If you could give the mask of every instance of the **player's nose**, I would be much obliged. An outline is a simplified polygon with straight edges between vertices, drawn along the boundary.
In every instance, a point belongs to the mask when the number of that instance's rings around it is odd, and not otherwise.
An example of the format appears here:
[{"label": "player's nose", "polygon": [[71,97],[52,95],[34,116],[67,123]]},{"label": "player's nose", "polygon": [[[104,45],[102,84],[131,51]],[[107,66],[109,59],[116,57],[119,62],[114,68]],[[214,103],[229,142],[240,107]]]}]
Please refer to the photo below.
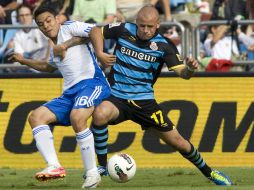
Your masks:
[{"label": "player's nose", "polygon": [[146,33],[150,32],[149,31],[148,27],[144,27],[144,32]]}]

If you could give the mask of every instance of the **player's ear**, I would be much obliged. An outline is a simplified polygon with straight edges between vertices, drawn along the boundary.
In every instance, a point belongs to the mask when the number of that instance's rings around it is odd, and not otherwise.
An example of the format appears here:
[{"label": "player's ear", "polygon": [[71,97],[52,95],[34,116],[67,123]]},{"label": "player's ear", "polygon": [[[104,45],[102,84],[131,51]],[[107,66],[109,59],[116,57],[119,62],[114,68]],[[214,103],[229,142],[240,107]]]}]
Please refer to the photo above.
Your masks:
[{"label": "player's ear", "polygon": [[159,29],[160,25],[160,23],[157,23],[157,27],[155,28]]},{"label": "player's ear", "polygon": [[55,18],[58,24],[59,23],[60,25],[60,16],[58,15],[56,15]]}]

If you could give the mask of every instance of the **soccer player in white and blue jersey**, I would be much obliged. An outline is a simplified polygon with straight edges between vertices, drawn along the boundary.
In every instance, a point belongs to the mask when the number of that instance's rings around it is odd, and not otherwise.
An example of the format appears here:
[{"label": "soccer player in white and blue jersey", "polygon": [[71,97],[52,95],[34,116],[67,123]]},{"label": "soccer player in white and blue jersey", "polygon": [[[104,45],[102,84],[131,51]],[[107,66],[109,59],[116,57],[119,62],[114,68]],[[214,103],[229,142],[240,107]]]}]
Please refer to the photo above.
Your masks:
[{"label": "soccer player in white and blue jersey", "polygon": [[72,125],[76,135],[76,139],[79,144],[85,171],[85,181],[82,188],[96,188],[100,182],[101,178],[97,170],[96,163],[94,145],[94,138],[92,133],[87,126],[87,121],[93,113],[95,107],[104,99],[110,95],[110,89],[103,73],[97,63],[91,43],[86,43],[74,46],[70,42],[74,36],[83,37],[87,37],[93,25],[76,21],[68,21],[60,25],[57,17],[55,11],[44,7],[39,7],[34,14],[35,20],[39,28],[43,34],[52,40],[55,45],[65,45],[67,49],[65,56],[62,60],[58,57],[54,57],[52,49],[50,57],[48,62],[37,60],[25,59],[19,54],[15,53],[10,56],[9,60],[16,61],[40,71],[52,72],[58,69],[61,73],[64,79],[63,92],[61,96],[52,100],[33,111],[29,117],[29,122],[32,128],[34,138],[38,149],[48,166],[42,171],[37,173],[35,177],[39,180],[46,180],[65,177],[66,173],[64,169],[59,163],[54,146],[52,132],[50,131],[49,124],[54,123],[59,123],[63,125]]}]

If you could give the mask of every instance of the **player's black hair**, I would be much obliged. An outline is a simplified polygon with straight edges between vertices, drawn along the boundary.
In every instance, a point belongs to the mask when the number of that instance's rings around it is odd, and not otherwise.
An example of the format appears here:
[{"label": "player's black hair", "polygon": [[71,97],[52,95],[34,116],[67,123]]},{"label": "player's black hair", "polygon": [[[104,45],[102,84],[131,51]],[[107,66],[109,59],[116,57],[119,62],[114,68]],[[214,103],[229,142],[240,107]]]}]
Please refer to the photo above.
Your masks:
[{"label": "player's black hair", "polygon": [[35,21],[37,16],[46,12],[48,12],[55,16],[57,16],[57,12],[53,9],[51,7],[43,6],[39,6],[34,12],[34,20],[35,18]]}]

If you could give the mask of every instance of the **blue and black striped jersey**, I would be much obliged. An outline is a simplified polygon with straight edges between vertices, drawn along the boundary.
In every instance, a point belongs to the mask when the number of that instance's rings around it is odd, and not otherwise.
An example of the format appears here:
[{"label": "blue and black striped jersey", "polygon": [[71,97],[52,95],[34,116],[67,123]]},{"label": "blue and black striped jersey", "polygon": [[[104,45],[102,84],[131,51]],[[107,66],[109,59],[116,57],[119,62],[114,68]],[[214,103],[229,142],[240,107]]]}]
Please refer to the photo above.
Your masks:
[{"label": "blue and black striped jersey", "polygon": [[136,34],[137,32],[137,25],[130,23],[113,23],[115,24],[110,24],[103,27],[103,34],[105,39],[115,39],[116,41],[115,54],[117,58],[116,62],[111,69],[109,76],[109,81],[112,91],[112,95],[123,99],[136,100],[154,99],[154,94],[153,85],[156,81],[161,71],[163,65],[165,62],[169,69],[183,65],[183,62],[180,57],[178,51],[173,43],[158,33],[155,34],[154,37],[149,40],[144,41],[139,39]]}]

